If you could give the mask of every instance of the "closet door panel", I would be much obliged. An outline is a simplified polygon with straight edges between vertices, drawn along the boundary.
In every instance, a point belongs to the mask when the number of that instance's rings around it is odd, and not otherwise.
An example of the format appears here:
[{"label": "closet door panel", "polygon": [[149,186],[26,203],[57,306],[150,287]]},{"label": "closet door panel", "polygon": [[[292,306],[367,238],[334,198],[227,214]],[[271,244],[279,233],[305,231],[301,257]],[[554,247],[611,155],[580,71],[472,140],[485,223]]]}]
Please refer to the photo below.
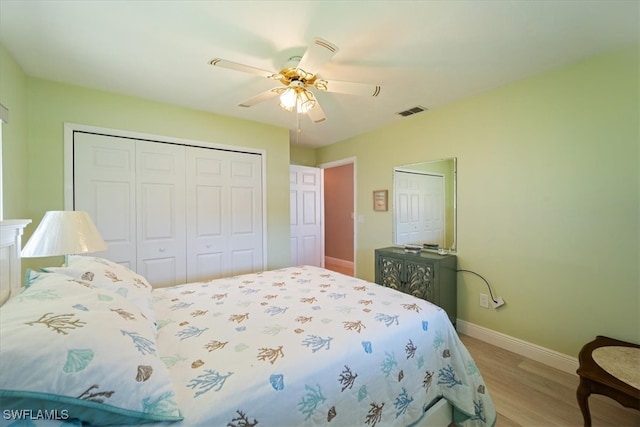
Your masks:
[{"label": "closet door panel", "polygon": [[187,264],[187,282],[223,277],[228,269],[228,260],[225,224],[228,220],[228,215],[224,209],[226,196],[223,184],[223,176],[226,172],[227,164],[221,156],[225,152],[196,147],[191,147],[186,154],[187,170],[186,183],[186,202]]},{"label": "closet door panel", "polygon": [[136,249],[137,245],[135,207],[135,146],[128,141],[117,137],[78,132],[74,134],[73,150],[74,154],[74,209],[87,211],[95,223],[97,228],[108,246],[108,250],[95,254],[115,261],[136,271]]},{"label": "closet door panel", "polygon": [[154,287],[169,286],[185,282],[186,276],[185,245],[186,245],[185,220],[185,147],[175,145],[136,141],[137,175],[137,223],[138,249],[137,254],[138,272],[147,278]]},{"label": "closet door panel", "polygon": [[257,208],[255,205],[255,192],[252,188],[240,187],[234,187],[230,189],[231,197],[230,205],[231,211],[231,220],[229,242],[231,271],[235,274],[253,272],[260,269],[257,264],[260,261],[259,252],[256,247],[257,234],[256,225],[253,217],[256,213]]},{"label": "closet door panel", "polygon": [[232,250],[230,253],[230,259],[231,267],[230,274],[235,275],[244,274],[244,273],[257,271],[255,268],[255,262],[257,254],[256,255],[257,250],[253,249],[246,249],[242,250]]},{"label": "closet door panel", "polygon": [[262,196],[261,157],[249,154],[193,147],[187,150],[187,262],[187,281],[196,281],[262,270]]},{"label": "closet door panel", "polygon": [[224,266],[226,266],[225,259],[228,255],[221,251],[219,252],[210,252],[199,255],[195,258],[195,271],[199,277],[189,278],[188,282],[197,281],[210,280],[216,278],[225,277],[230,275]]},{"label": "closet door panel", "polygon": [[198,220],[196,224],[196,231],[198,236],[207,237],[220,237],[223,231],[222,216],[222,188],[218,186],[197,185],[195,189],[196,201],[196,213]]},{"label": "closet door panel", "polygon": [[227,204],[230,210],[231,222],[229,228],[228,244],[230,255],[231,271],[237,274],[259,271],[263,269],[262,261],[263,257],[262,244],[262,181],[261,160],[259,156],[236,153],[230,153],[230,173],[227,184],[229,188],[229,200]]},{"label": "closet door panel", "polygon": [[255,192],[253,188],[241,187],[232,187],[230,191],[231,199],[231,227],[230,232],[233,237],[241,237],[248,236],[253,237],[255,234],[255,222],[253,218],[257,208],[254,204],[255,196]]},{"label": "closet door panel", "polygon": [[[131,221],[133,212],[132,199],[133,192],[131,183],[124,182],[118,182],[94,181],[92,184],[92,192],[95,197],[92,210],[96,215],[92,215],[103,238],[112,252],[120,247],[131,249],[135,247],[135,235],[133,228],[135,221]],[[123,261],[127,264],[135,264],[130,261]],[[129,254],[133,257],[134,251]]]},{"label": "closet door panel", "polygon": [[138,273],[144,276],[154,288],[170,286],[183,283],[185,282],[181,269],[180,262],[175,256],[171,255],[167,257],[157,256],[149,257],[140,257],[138,263]]}]

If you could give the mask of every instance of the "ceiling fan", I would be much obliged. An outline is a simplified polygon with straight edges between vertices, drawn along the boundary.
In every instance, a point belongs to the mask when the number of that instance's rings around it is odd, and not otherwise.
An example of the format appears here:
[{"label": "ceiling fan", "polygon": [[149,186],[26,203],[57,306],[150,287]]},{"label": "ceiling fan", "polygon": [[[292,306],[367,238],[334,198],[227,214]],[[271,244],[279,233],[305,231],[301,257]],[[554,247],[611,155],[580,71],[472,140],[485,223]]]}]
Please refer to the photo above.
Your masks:
[{"label": "ceiling fan", "polygon": [[302,114],[306,113],[315,124],[326,120],[326,116],[310,88],[322,91],[364,96],[371,96],[376,97],[380,94],[381,86],[363,83],[327,80],[319,77],[316,71],[331,59],[338,52],[338,47],[330,42],[320,38],[315,38],[314,42],[306,51],[303,56],[293,56],[278,73],[218,58],[212,59],[209,63],[214,66],[259,75],[266,78],[279,81],[282,85],[261,93],[239,104],[243,107],[250,107],[265,101],[280,96],[280,106],[287,111],[295,111]]}]

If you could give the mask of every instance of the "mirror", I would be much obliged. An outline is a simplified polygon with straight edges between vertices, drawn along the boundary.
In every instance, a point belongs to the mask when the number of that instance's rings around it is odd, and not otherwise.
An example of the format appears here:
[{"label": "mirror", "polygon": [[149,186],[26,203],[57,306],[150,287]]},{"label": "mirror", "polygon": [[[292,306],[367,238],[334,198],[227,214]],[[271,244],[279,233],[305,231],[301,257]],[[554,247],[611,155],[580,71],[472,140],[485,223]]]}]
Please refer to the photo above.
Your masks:
[{"label": "mirror", "polygon": [[450,252],[456,252],[457,243],[456,226],[456,178],[457,174],[456,163],[456,158],[449,158],[394,167],[393,174],[393,236],[395,245],[418,245],[427,247],[431,249],[444,249]]}]

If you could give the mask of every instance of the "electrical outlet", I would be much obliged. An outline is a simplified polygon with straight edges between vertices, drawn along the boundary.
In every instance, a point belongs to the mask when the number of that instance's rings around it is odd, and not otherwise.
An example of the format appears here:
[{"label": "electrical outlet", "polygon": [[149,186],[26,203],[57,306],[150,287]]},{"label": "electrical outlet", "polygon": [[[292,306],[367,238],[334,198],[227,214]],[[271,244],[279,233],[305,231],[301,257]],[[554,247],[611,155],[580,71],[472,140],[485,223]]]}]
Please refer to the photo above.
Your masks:
[{"label": "electrical outlet", "polygon": [[489,296],[486,294],[480,294],[480,306],[484,308],[489,308]]},{"label": "electrical outlet", "polygon": [[498,297],[497,296],[496,301],[492,301],[492,305],[494,309],[496,309],[505,305],[506,304],[503,298],[502,297]]}]

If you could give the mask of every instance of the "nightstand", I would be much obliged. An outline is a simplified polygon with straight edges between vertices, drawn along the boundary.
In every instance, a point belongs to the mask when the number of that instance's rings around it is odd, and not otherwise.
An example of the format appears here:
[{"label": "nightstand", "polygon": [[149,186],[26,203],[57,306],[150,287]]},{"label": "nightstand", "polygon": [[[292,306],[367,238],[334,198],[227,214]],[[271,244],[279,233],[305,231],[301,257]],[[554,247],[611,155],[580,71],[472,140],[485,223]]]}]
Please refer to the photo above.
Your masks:
[{"label": "nightstand", "polygon": [[375,250],[375,283],[424,299],[441,307],[446,311],[453,325],[455,326],[457,315],[457,277],[456,273],[457,259],[455,255],[442,255],[425,251],[417,253],[406,253],[403,248],[395,247],[390,247]]}]

